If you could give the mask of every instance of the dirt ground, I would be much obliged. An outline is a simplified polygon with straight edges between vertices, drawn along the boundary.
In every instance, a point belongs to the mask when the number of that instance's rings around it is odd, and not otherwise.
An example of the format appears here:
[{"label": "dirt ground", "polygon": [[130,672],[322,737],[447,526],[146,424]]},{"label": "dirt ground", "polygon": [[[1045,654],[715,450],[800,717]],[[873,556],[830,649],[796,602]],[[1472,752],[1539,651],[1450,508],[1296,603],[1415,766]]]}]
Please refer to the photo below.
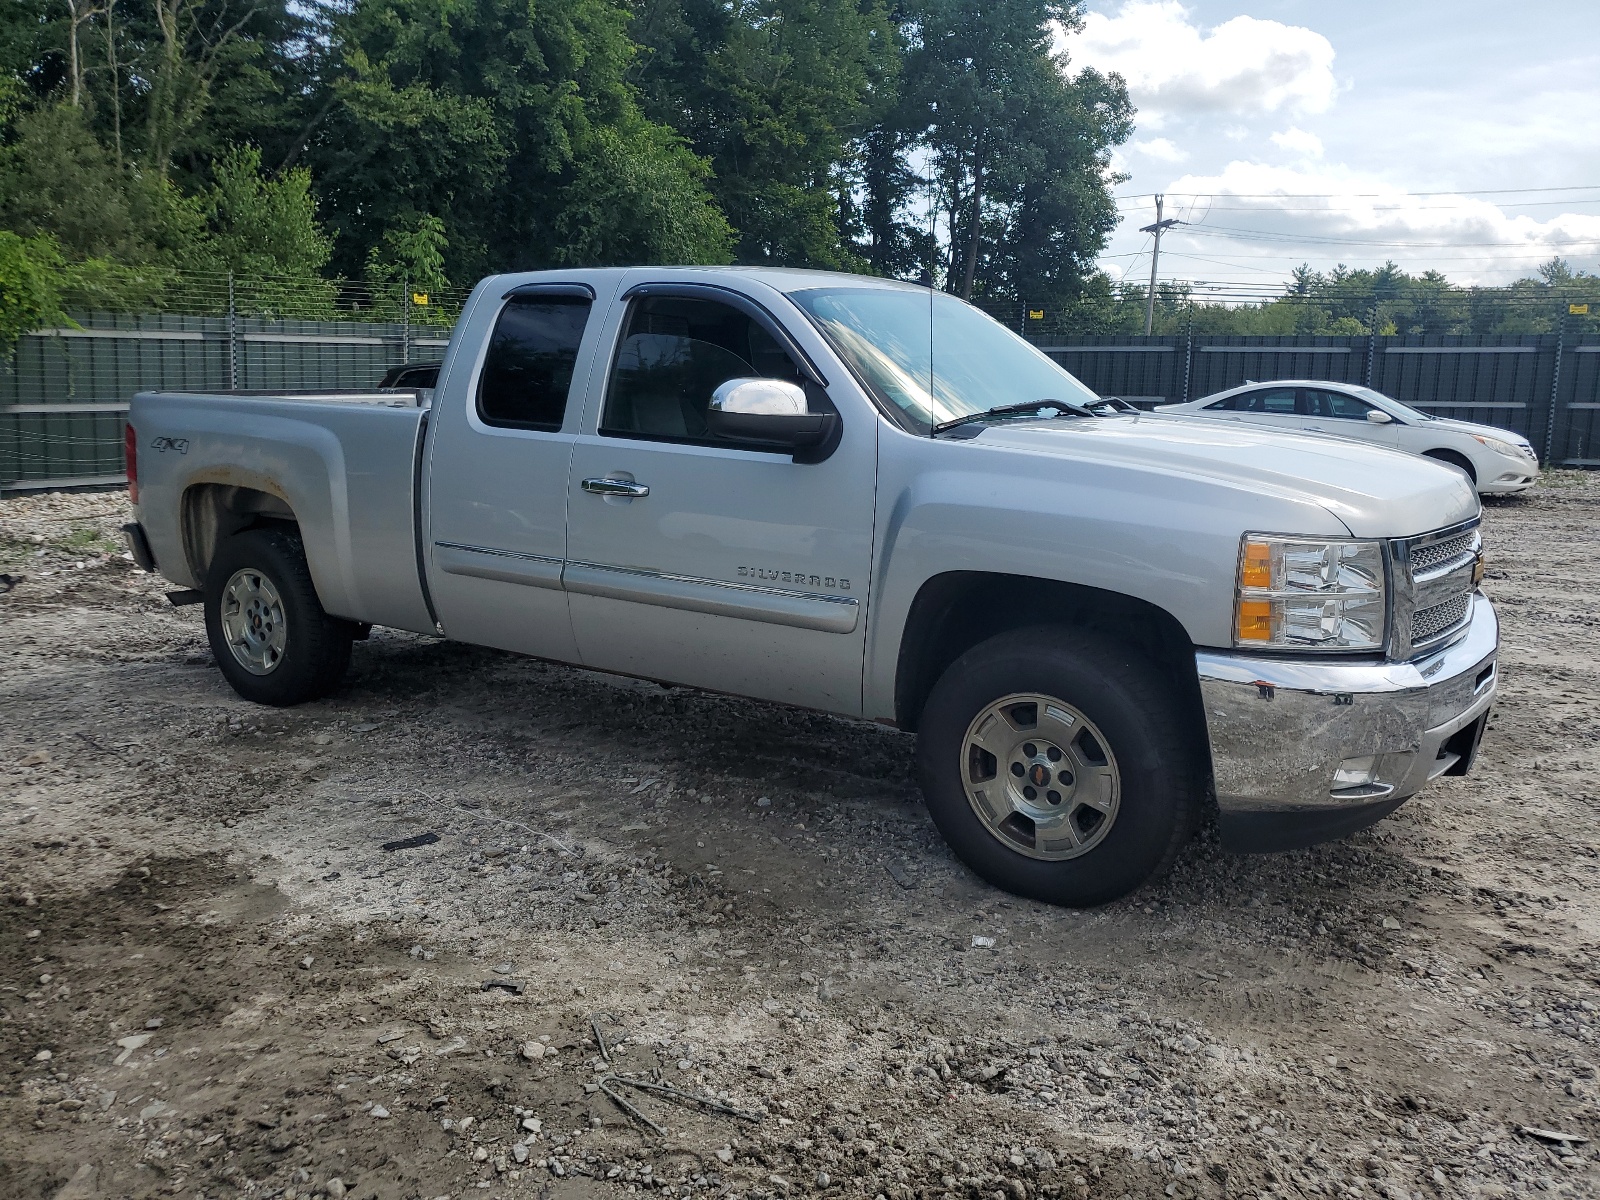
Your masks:
[{"label": "dirt ground", "polygon": [[[1533,495],[1487,509],[1488,582],[1504,622],[1502,697],[1475,774],[1439,783],[1377,827],[1344,842],[1282,856],[1231,857],[1203,830],[1167,879],[1126,901],[1081,914],[1016,900],[979,883],[943,848],[920,807],[907,737],[876,726],[595,675],[407,634],[374,631],[333,700],[283,712],[243,704],[210,664],[198,607],[171,608],[163,580],[137,572],[112,536],[127,511],[121,494],[48,495],[1,501],[0,606],[0,1197],[415,1200],[488,1196],[959,1198],[1595,1196],[1600,982],[1600,553],[1600,478],[1553,474]],[[425,834],[438,840],[392,851],[383,843]]]}]

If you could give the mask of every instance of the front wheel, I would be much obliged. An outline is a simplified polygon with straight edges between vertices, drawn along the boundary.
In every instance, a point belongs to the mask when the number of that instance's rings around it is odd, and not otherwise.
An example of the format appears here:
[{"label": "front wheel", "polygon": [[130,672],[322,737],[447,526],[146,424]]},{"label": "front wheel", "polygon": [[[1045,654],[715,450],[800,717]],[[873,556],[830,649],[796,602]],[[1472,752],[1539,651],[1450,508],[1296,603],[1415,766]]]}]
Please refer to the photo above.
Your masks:
[{"label": "front wheel", "polygon": [[1464,454],[1448,449],[1440,449],[1424,452],[1423,456],[1455,468],[1463,473],[1475,488],[1477,482],[1476,471],[1472,463]]},{"label": "front wheel", "polygon": [[328,615],[319,602],[298,534],[276,529],[251,529],[230,537],[219,547],[208,574],[204,605],[208,638],[216,662],[230,685],[247,701],[286,707],[324,696],[339,684],[349,664],[353,629],[350,623]]},{"label": "front wheel", "polygon": [[998,887],[1034,899],[1076,907],[1100,904],[1123,896],[1168,868],[1197,822],[1205,774],[1198,742],[1174,682],[1136,651],[1094,634],[1041,626],[998,635],[963,654],[936,683],[923,713],[918,742],[919,773],[931,817],[953,850],[978,874]]}]

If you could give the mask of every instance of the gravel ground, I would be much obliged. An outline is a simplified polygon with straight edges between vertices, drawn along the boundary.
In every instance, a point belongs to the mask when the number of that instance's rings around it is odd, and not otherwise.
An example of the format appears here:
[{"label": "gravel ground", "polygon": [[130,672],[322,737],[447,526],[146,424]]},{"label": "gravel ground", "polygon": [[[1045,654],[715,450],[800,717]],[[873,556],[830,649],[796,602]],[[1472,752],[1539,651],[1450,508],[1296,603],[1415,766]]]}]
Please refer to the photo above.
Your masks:
[{"label": "gravel ground", "polygon": [[[1475,774],[1441,782],[1370,832],[1307,852],[1231,857],[1203,830],[1167,879],[1126,901],[1079,914],[1006,897],[970,877],[935,837],[911,780],[911,740],[879,727],[582,672],[408,634],[374,631],[335,698],[288,711],[251,707],[234,697],[210,663],[198,607],[170,608],[163,581],[134,570],[113,537],[127,510],[121,494],[49,495],[0,502],[0,615],[0,1197],[419,1198],[486,1195],[925,1198],[1594,1195],[1600,900],[1596,887],[1600,680],[1600,478],[1554,474],[1531,496],[1487,509],[1488,588],[1504,619],[1503,694]],[[382,844],[429,833],[438,840],[392,851]]]}]

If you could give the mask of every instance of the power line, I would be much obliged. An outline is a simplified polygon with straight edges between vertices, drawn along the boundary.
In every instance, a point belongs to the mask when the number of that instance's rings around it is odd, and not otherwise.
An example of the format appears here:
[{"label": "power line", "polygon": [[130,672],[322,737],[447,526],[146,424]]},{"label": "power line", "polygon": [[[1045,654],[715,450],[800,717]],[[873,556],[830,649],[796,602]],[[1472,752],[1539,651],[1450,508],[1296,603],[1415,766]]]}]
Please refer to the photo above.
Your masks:
[{"label": "power line", "polygon": [[[1549,251],[1520,254],[1427,255],[1426,261],[1430,263],[1445,262],[1497,263],[1519,262],[1546,262],[1552,257],[1561,257]],[[1267,261],[1280,262],[1302,260],[1307,256],[1293,249],[1278,253],[1251,255],[1224,255],[1230,264],[1255,261]],[[1196,255],[1168,249],[1167,254],[1182,257],[1201,257]],[[1108,258],[1129,257],[1126,255],[1102,256]]]},{"label": "power line", "polygon": [[[1346,193],[1290,193],[1284,192],[1251,194],[1216,191],[1201,193],[1180,193],[1165,191],[1162,195],[1198,198],[1214,198],[1219,196],[1231,199],[1338,199],[1415,197],[1422,198],[1441,196],[1535,194],[1577,191],[1600,190],[1600,184],[1590,185],[1571,185],[1556,187],[1434,191],[1420,192]],[[1153,192],[1112,197],[1118,201],[1151,200]]]},{"label": "power line", "polygon": [[[1212,233],[1239,240],[1278,241],[1346,246],[1369,246],[1383,248],[1445,248],[1449,249],[1473,247],[1497,248],[1529,248],[1529,242],[1476,242],[1442,241],[1431,242],[1374,240],[1359,238],[1342,238],[1319,235],[1244,229],[1235,227],[1195,224],[1188,225],[1188,230],[1198,233]],[[1600,245],[1600,238],[1581,238],[1562,243],[1561,248]]]},{"label": "power line", "polygon": [[[1257,214],[1296,213],[1340,213],[1342,209],[1332,206],[1285,207],[1281,206],[1213,205],[1206,206],[1206,212],[1245,212]],[[1349,208],[1365,212],[1437,212],[1481,211],[1481,205],[1353,205]],[[1577,204],[1600,204],[1600,196],[1574,199],[1509,202],[1498,207],[1570,206]],[[1225,196],[1226,200],[1237,197]]]}]

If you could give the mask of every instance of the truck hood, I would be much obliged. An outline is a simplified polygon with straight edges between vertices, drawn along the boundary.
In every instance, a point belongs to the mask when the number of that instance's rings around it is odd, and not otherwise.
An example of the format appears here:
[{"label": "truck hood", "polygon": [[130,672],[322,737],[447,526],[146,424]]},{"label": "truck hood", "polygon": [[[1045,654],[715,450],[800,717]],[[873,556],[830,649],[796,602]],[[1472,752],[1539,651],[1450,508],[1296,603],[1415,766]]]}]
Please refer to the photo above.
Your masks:
[{"label": "truck hood", "polygon": [[1357,537],[1406,537],[1456,524],[1476,516],[1481,509],[1475,491],[1458,470],[1420,457],[1347,439],[1277,430],[1243,424],[1165,414],[1086,419],[1077,417],[1001,422],[983,429],[982,444],[1076,461],[1087,459],[1137,469],[1201,478],[1254,493],[1300,500],[1310,498],[1334,515]]}]

